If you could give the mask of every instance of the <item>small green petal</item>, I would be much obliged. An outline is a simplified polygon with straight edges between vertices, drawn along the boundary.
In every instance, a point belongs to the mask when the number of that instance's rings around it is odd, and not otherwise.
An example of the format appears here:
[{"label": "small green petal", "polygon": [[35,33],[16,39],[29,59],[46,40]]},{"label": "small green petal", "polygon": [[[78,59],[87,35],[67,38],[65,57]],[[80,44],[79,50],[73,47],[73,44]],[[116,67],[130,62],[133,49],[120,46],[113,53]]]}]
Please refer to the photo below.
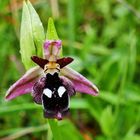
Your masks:
[{"label": "small green petal", "polygon": [[54,23],[52,18],[50,17],[48,21],[48,25],[46,37],[47,40],[58,40],[59,39],[56,31]]}]

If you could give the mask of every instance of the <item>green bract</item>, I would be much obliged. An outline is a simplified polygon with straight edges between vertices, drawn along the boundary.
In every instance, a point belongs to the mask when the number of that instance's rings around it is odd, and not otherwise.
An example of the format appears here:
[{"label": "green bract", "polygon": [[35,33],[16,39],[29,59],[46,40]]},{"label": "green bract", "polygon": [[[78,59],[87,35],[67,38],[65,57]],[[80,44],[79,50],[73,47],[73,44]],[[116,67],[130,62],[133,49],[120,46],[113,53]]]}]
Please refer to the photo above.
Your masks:
[{"label": "green bract", "polygon": [[42,49],[43,43],[45,39],[44,28],[43,30],[42,22],[41,22],[39,17],[35,10],[32,6],[30,2],[28,0],[27,4],[25,1],[23,5],[22,18],[21,24],[20,41],[20,50],[22,61],[26,69],[28,69],[35,65],[32,62],[30,58],[33,54],[34,55],[42,56]]}]

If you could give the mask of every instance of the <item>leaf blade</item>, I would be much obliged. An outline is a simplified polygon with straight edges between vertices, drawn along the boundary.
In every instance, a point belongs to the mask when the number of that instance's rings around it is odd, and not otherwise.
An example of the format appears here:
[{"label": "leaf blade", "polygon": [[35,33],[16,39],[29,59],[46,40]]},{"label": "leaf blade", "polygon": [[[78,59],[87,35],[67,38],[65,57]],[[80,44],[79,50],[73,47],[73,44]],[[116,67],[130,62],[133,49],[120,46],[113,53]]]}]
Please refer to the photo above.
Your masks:
[{"label": "leaf blade", "polygon": [[26,70],[34,66],[34,65],[31,60],[30,58],[31,56],[36,54],[36,50],[33,39],[32,29],[31,25],[30,14],[26,3],[24,0],[23,4],[22,19],[21,23],[20,36],[20,50],[22,61],[26,69]]},{"label": "leaf blade", "polygon": [[43,26],[41,21],[37,13],[34,8],[30,2],[31,1],[27,1],[27,5],[30,13],[30,17],[31,21],[32,31],[34,43],[36,47],[37,54],[38,56],[42,56],[43,52],[42,54],[44,39],[45,41],[45,35]]}]

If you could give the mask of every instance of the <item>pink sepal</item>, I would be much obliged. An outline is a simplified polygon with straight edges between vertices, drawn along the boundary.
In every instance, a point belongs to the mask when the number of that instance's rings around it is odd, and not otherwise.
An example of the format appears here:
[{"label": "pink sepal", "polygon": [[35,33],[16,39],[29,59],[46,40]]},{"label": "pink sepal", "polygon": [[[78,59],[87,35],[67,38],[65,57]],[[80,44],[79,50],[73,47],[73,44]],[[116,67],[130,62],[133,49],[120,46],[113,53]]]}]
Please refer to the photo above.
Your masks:
[{"label": "pink sepal", "polygon": [[95,85],[79,73],[70,68],[66,67],[64,67],[61,71],[62,75],[66,77],[71,80],[72,84],[73,82],[74,87],[77,92],[86,93],[94,96],[98,95],[99,90],[98,89]]},{"label": "pink sepal", "polygon": [[38,79],[42,73],[43,72],[41,68],[37,66],[37,67],[32,68],[30,69],[17,81],[9,88],[6,94],[6,100],[10,100],[18,96],[28,93],[32,92],[32,89],[34,84]]}]

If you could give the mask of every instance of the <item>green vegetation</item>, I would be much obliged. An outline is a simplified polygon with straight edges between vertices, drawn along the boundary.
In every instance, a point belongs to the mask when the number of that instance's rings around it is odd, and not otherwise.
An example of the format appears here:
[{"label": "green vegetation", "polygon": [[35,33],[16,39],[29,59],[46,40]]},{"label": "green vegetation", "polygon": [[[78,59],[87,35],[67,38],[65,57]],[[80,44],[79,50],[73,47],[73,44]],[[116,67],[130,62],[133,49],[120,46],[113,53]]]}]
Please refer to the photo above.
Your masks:
[{"label": "green vegetation", "polygon": [[[71,113],[70,117],[58,122],[44,119],[42,113],[42,107],[33,103],[32,97],[28,94],[18,97],[12,101],[6,102],[4,98],[6,91],[25,71],[25,69],[22,63],[20,53],[20,46],[27,46],[21,43],[26,41],[32,45],[34,44],[31,40],[26,40],[26,33],[31,29],[30,25],[20,31],[20,27],[22,15],[22,1],[12,0],[4,0],[0,2],[0,42],[1,46],[0,53],[0,75],[1,79],[0,90],[0,139],[7,140],[19,139],[22,140],[29,140],[33,139],[42,140],[84,140],[139,140],[140,138],[140,42],[139,44],[140,38],[140,1],[122,0],[83,0],[79,1],[69,0],[70,1],[62,0],[33,0],[31,1],[39,16],[42,22],[46,32],[48,18],[51,16],[55,20],[55,24],[59,37],[62,41],[63,45],[63,54],[66,56],[71,56],[75,59],[71,66],[96,84],[100,91],[99,96],[94,97],[84,94],[77,93],[77,95],[71,99]],[[36,22],[31,24],[35,27],[33,30],[33,34],[29,34],[31,38],[38,31],[40,35],[35,39],[35,44],[37,46],[41,45],[41,41],[44,40],[44,32],[41,25],[40,28],[36,28]],[[25,38],[20,38],[20,33],[25,34]],[[30,62],[26,65],[26,69],[29,69]],[[28,12],[35,10],[30,7]],[[42,54],[42,52],[38,52],[38,56]],[[24,15],[24,18],[30,19]],[[27,61],[22,58],[23,62]],[[35,14],[32,19],[37,16]]]}]

